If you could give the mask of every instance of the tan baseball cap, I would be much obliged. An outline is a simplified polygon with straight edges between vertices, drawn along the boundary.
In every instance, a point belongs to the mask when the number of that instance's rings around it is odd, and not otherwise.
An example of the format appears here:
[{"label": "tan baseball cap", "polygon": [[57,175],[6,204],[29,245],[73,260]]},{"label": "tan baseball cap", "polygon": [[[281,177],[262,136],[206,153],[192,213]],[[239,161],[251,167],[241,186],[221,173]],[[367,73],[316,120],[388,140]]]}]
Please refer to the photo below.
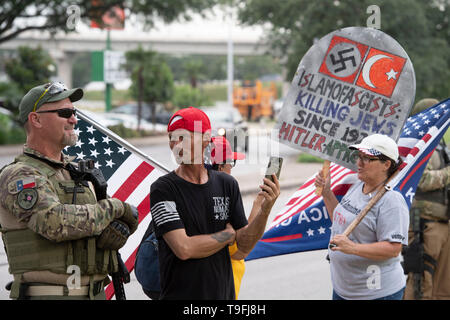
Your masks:
[{"label": "tan baseball cap", "polygon": [[52,82],[32,88],[22,99],[19,106],[19,121],[24,125],[28,119],[28,113],[36,111],[44,104],[50,102],[54,102],[69,98],[71,102],[79,101],[83,96],[83,90],[80,88],[76,88],[69,90],[63,83],[59,82]]},{"label": "tan baseball cap", "polygon": [[374,134],[369,136],[368,136],[363,139],[360,144],[353,145],[349,146],[349,149],[358,150],[366,154],[373,156],[378,156],[382,154],[397,162],[399,156],[399,152],[397,144],[394,140],[386,135],[378,134]]}]

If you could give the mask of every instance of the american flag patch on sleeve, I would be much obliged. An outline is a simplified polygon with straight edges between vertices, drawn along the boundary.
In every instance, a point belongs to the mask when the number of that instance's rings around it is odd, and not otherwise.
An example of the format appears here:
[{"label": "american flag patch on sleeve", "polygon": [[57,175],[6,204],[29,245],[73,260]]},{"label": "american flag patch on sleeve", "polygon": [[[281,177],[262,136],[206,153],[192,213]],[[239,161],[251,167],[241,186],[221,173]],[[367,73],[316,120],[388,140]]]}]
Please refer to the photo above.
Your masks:
[{"label": "american flag patch on sleeve", "polygon": [[176,208],[176,205],[174,201],[163,201],[156,203],[151,209],[152,215],[154,221],[158,227],[163,224],[172,221],[180,220],[180,218]]}]

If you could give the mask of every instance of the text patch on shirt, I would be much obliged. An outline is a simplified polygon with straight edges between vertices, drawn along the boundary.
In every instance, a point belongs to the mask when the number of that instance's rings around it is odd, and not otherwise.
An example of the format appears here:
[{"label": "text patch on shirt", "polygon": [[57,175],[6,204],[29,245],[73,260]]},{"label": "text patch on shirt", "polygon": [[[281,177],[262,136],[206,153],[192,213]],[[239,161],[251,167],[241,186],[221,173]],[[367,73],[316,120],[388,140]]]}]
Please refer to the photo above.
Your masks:
[{"label": "text patch on shirt", "polygon": [[214,219],[223,221],[224,220],[228,220],[230,208],[229,209],[230,199],[229,197],[213,197],[214,205]]},{"label": "text patch on shirt", "polygon": [[351,204],[351,200],[346,198],[344,198],[341,202],[340,204],[348,211],[354,214],[354,215],[358,215],[361,210],[359,208],[355,207]]}]

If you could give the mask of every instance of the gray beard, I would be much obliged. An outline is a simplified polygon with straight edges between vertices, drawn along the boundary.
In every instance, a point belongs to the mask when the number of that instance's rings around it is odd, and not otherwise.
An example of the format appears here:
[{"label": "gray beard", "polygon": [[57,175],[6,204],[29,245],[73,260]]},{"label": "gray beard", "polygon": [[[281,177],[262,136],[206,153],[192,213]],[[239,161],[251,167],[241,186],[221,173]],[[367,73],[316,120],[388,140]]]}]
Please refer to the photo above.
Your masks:
[{"label": "gray beard", "polygon": [[74,146],[78,140],[78,136],[74,133],[69,135],[64,135],[63,142],[62,140],[63,147],[70,146]]}]

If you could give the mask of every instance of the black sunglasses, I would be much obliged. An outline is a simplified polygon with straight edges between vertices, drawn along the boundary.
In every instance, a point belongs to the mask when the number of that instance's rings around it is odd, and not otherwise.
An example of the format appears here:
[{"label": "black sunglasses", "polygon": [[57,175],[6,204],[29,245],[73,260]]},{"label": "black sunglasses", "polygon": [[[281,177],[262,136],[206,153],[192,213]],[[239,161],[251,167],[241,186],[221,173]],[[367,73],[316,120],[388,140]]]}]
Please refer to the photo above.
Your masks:
[{"label": "black sunglasses", "polygon": [[60,109],[51,110],[39,111],[35,112],[38,113],[52,113],[56,112],[58,115],[60,117],[68,119],[69,118],[73,115],[76,116],[77,109],[67,108],[62,108]]}]

